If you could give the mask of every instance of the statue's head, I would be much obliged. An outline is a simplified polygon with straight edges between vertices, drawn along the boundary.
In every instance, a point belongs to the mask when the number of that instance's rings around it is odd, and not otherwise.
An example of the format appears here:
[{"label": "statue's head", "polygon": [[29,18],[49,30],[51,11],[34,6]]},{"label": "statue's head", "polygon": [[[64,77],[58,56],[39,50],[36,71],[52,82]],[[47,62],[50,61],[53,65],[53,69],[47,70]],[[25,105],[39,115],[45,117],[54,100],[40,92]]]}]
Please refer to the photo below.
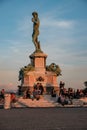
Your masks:
[{"label": "statue's head", "polygon": [[38,13],[34,11],[32,14],[34,16],[38,17]]}]

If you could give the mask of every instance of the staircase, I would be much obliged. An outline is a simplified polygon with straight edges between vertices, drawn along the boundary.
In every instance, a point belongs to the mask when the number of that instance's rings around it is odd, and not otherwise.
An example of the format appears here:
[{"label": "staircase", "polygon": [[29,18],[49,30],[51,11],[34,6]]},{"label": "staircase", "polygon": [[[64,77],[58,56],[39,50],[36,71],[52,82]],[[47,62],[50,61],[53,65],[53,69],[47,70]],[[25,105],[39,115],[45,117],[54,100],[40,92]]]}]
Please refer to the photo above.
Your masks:
[{"label": "staircase", "polygon": [[35,100],[29,99],[23,99],[23,97],[18,98],[18,101],[17,102],[12,104],[12,107],[15,108],[20,108],[24,107],[22,108],[31,107],[29,108],[36,107],[82,107],[85,105],[83,104],[84,102],[79,99],[73,99],[72,101],[72,105],[65,105],[63,106],[57,102],[57,97],[51,97],[51,95],[42,95],[39,100],[33,99]]},{"label": "staircase", "polygon": [[78,99],[73,99],[72,101],[74,106],[79,107],[79,106],[83,106],[83,101],[82,101]]},{"label": "staircase", "polygon": [[59,105],[56,101],[56,97],[52,97],[49,95],[44,95],[42,96],[41,96],[39,100],[33,99],[35,100],[29,99],[23,99],[22,97],[18,99],[18,102],[14,104],[13,108],[14,107],[57,107]]}]

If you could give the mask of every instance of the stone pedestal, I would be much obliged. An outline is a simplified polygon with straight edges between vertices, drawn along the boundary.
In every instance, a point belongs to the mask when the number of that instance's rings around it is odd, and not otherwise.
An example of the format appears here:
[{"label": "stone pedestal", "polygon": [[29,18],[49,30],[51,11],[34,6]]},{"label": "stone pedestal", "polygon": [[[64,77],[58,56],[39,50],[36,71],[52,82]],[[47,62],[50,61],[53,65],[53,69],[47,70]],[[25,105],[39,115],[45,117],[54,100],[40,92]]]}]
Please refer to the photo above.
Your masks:
[{"label": "stone pedestal", "polygon": [[36,71],[44,72],[46,67],[46,61],[47,55],[44,53],[34,53],[30,55],[31,63],[35,68],[35,72]]},{"label": "stone pedestal", "polygon": [[32,92],[35,84],[36,85],[38,83],[42,85],[44,90],[44,92],[51,91],[51,88],[54,88],[54,90],[58,91],[57,75],[53,72],[51,70],[51,72],[46,70],[46,61],[47,55],[45,53],[41,52],[36,52],[34,53],[29,56],[31,63],[30,63],[32,67],[33,65],[34,70],[32,72],[31,70],[26,73],[28,74],[24,75],[24,80],[22,86],[23,91],[24,89],[29,88],[30,88]]}]

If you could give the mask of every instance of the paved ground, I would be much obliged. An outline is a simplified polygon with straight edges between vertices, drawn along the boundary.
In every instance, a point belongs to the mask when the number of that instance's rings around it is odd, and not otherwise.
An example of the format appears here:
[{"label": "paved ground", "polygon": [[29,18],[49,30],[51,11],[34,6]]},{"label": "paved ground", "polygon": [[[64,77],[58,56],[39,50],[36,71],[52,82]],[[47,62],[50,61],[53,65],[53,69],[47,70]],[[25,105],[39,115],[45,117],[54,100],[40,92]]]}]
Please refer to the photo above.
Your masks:
[{"label": "paved ground", "polygon": [[0,130],[87,130],[87,108],[22,108],[16,109],[16,108],[8,110],[0,109]]}]

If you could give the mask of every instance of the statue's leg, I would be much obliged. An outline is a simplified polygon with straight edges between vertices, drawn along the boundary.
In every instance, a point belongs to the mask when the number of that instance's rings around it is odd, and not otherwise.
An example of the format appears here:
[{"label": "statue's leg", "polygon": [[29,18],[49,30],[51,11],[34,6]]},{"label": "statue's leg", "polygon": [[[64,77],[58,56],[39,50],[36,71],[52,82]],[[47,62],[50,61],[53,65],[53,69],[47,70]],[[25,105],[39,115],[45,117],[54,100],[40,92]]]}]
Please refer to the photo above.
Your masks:
[{"label": "statue's leg", "polygon": [[40,49],[40,41],[39,43],[38,38],[36,38],[37,48]]},{"label": "statue's leg", "polygon": [[35,34],[34,37],[34,43],[37,51],[38,47],[38,43],[37,34]]},{"label": "statue's leg", "polygon": [[38,49],[42,50],[41,49],[40,46],[40,42],[38,42]]},{"label": "statue's leg", "polygon": [[32,42],[34,43],[36,51],[38,48],[38,46],[36,40],[36,35],[34,35],[36,34],[32,35]]}]

